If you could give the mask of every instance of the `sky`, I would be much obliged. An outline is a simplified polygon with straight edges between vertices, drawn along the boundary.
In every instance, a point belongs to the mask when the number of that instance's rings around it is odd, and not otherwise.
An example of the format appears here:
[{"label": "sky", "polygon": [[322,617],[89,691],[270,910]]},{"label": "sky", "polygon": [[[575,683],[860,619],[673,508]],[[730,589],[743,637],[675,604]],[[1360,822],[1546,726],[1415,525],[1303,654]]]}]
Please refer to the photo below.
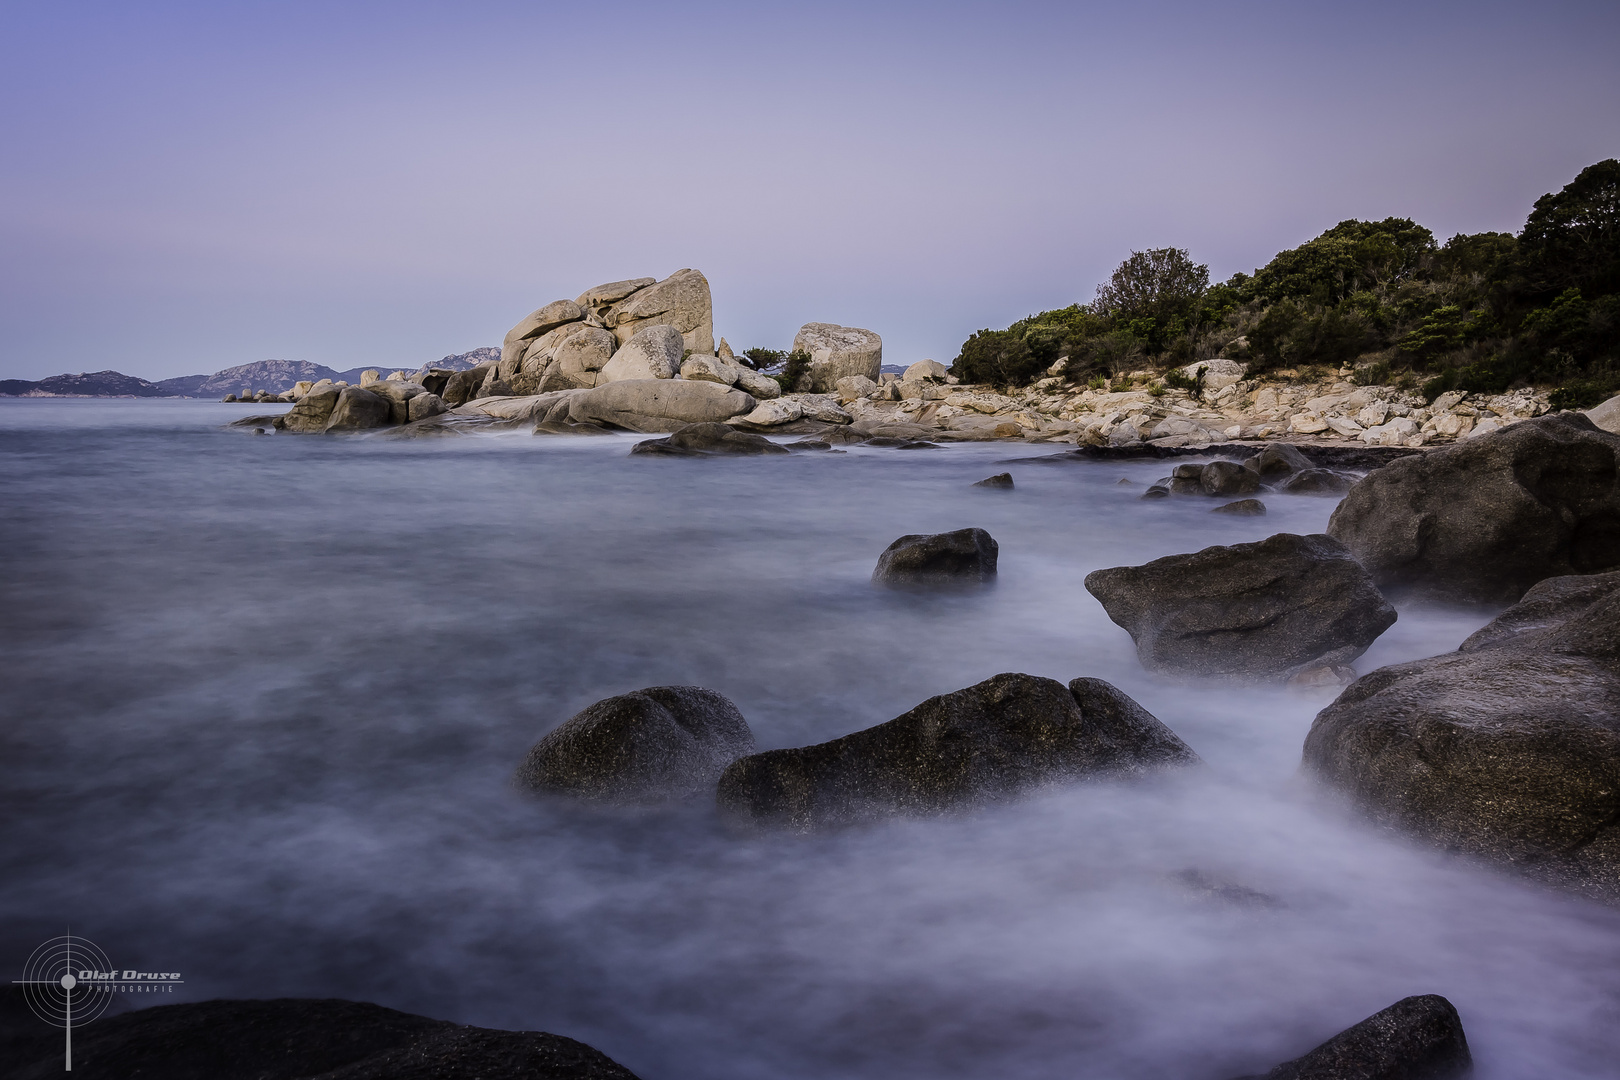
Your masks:
[{"label": "sky", "polygon": [[952,359],[969,333],[1084,300],[1133,249],[1182,246],[1222,280],[1349,218],[1411,217],[1437,233],[1518,230],[1534,200],[1620,150],[1620,3],[1572,3],[687,3],[140,3],[0,3],[0,378],[110,369],[157,380],[271,358],[394,369],[495,343],[531,309],[602,282],[700,268],[712,284],[716,330],[735,347],[788,347],[802,322],[835,322],[879,331],[888,363]]}]

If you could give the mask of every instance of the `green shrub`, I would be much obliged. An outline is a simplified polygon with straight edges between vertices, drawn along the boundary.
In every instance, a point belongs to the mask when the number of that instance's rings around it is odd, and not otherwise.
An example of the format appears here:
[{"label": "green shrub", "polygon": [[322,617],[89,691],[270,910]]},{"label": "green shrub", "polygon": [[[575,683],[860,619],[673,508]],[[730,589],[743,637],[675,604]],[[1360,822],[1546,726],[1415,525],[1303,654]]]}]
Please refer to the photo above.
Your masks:
[{"label": "green shrub", "polygon": [[770,375],[776,380],[784,392],[795,392],[801,382],[808,374],[811,358],[808,352],[795,350],[785,354],[783,371]]},{"label": "green shrub", "polygon": [[1207,366],[1201,366],[1196,369],[1195,375],[1189,376],[1179,369],[1174,368],[1167,371],[1163,378],[1163,382],[1166,387],[1185,391],[1196,397],[1201,395],[1203,376],[1207,370]]},{"label": "green shrub", "polygon": [[775,367],[784,362],[788,355],[786,351],[760,348],[751,348],[746,350],[737,358],[756,371],[763,372]]}]

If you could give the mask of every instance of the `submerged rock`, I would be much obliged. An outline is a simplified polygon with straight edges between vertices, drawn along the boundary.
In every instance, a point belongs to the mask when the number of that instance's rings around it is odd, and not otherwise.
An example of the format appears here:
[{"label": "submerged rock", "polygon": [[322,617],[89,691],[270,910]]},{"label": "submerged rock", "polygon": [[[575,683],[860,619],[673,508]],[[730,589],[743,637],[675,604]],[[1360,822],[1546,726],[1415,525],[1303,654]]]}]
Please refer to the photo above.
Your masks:
[{"label": "submerged rock", "polygon": [[739,759],[721,776],[717,797],[723,811],[746,822],[801,829],[856,823],[896,815],[930,814],[995,801],[1050,783],[1095,776],[1132,776],[1167,766],[1192,764],[1200,760],[1174,733],[1116,687],[1097,679],[1077,679],[1070,683],[1009,672],[956,692],[931,698],[894,720],[820,745],[763,752]]},{"label": "submerged rock", "polygon": [[517,783],[533,791],[564,794],[585,799],[629,803],[657,802],[685,797],[711,786],[730,763],[754,750],[753,734],[735,705],[719,693],[697,686],[651,687],[595,702],[537,741],[516,774]]},{"label": "submerged rock", "polygon": [[1620,437],[1598,429],[1582,414],[1560,413],[1522,422],[1447,448],[1393,462],[1367,475],[1334,511],[1327,531],[1346,545],[1382,585],[1441,600],[1484,603],[1518,600],[1531,585],[1547,577],[1620,569]]},{"label": "submerged rock", "polygon": [[976,482],[971,486],[986,488],[1006,490],[1013,490],[1015,485],[1010,473],[1004,472]]},{"label": "submerged rock", "polygon": [[873,582],[889,584],[937,584],[955,582],[987,582],[996,576],[999,545],[984,529],[968,528],[940,534],[909,534],[894,541],[881,555],[873,575]]},{"label": "submerged rock", "polygon": [[657,454],[678,456],[753,455],[788,454],[789,450],[760,435],[748,433],[721,423],[704,423],[685,426],[666,438],[638,443],[631,450],[632,454]]},{"label": "submerged rock", "polygon": [[1264,503],[1257,499],[1242,499],[1213,508],[1210,512],[1243,516],[1263,516],[1268,512]]},{"label": "submerged rock", "polygon": [[1349,663],[1397,619],[1395,610],[1377,590],[1366,571],[1330,536],[1280,533],[1257,543],[1210,547],[1196,553],[1168,556],[1140,566],[1099,569],[1085,578],[1086,589],[1100,600],[1111,619],[1131,633],[1144,668],[1163,674],[1284,680],[1311,668]]},{"label": "submerged rock", "polygon": [[[151,1007],[104,1018],[73,1033],[73,1076],[185,1080],[421,1080],[636,1080],[634,1074],[586,1044],[548,1033],[479,1028],[418,1016],[371,1004],[339,999],[216,1000]],[[10,1080],[45,1080],[63,1075],[63,1039],[29,1015],[28,1035],[0,1043],[0,1068]]]},{"label": "submerged rock", "polygon": [[1238,1080],[1460,1080],[1471,1072],[1472,1060],[1460,1018],[1451,1003],[1439,994],[1408,997],[1345,1030],[1303,1056],[1274,1068],[1262,1076],[1243,1077]]},{"label": "submerged rock", "polygon": [[1409,831],[1447,849],[1470,852],[1614,903],[1620,903],[1620,573],[1594,579],[1556,580],[1498,618],[1457,652],[1380,669],[1359,679],[1317,716],[1304,745],[1304,766],[1320,779],[1346,792],[1377,820]]}]

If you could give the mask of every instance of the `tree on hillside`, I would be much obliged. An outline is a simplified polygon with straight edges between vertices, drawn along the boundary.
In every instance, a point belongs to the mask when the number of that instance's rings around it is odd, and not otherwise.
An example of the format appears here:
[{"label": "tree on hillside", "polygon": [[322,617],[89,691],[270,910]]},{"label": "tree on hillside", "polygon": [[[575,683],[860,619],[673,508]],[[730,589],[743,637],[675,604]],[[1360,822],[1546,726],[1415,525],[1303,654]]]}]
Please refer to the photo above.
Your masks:
[{"label": "tree on hillside", "polygon": [[1094,314],[1110,318],[1122,326],[1138,320],[1152,319],[1162,332],[1177,318],[1189,321],[1198,302],[1209,286],[1208,266],[1194,263],[1186,249],[1162,248],[1132,253],[1114,272],[1109,282],[1098,287],[1096,297],[1090,309]]},{"label": "tree on hillside", "polygon": [[1559,192],[1538,198],[1520,236],[1520,250],[1529,287],[1536,292],[1558,294],[1571,287],[1578,288],[1590,299],[1620,291],[1620,160],[1608,159],[1589,166]]},{"label": "tree on hillside", "polygon": [[1357,292],[1399,283],[1419,273],[1436,247],[1432,232],[1408,219],[1390,218],[1377,222],[1346,220],[1297,248],[1282,252],[1245,283],[1250,295],[1269,303],[1290,300],[1326,305],[1337,304]]}]

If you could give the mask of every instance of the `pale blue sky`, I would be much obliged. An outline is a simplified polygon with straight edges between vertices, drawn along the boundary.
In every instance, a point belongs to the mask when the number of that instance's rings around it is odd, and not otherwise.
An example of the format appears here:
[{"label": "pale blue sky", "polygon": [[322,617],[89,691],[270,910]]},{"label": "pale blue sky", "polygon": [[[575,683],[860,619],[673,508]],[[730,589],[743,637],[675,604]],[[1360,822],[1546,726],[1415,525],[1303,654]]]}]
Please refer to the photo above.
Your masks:
[{"label": "pale blue sky", "polygon": [[606,280],[700,267],[713,283],[717,331],[737,346],[785,346],[805,320],[864,325],[884,334],[887,360],[950,359],[968,332],[1083,299],[1133,247],[1185,245],[1219,277],[1250,269],[1346,217],[1411,216],[1439,233],[1518,229],[1533,200],[1620,148],[1620,4],[675,4],[11,3],[0,8],[0,378],[112,368],[154,379],[274,357],[392,368],[491,343],[531,308]]}]

